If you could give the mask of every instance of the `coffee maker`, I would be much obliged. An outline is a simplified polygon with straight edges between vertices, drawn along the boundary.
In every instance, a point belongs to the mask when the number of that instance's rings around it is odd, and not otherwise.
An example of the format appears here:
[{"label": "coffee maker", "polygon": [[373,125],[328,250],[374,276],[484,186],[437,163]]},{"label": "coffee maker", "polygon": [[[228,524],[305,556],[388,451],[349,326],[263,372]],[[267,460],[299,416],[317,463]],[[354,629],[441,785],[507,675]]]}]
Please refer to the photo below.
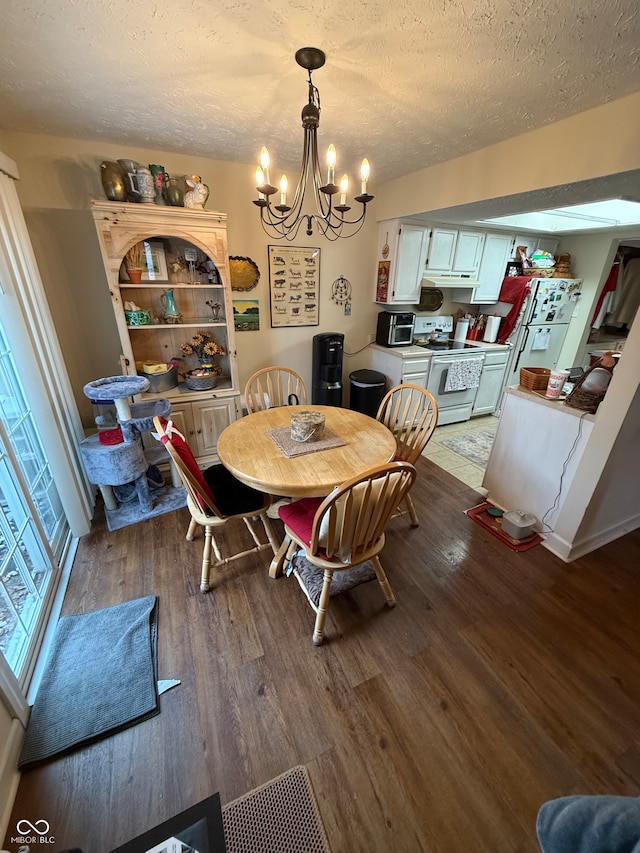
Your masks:
[{"label": "coffee maker", "polygon": [[313,336],[312,389],[312,403],[319,405],[329,405],[341,407],[342,403],[342,376],[344,337],[343,333],[326,333]]}]

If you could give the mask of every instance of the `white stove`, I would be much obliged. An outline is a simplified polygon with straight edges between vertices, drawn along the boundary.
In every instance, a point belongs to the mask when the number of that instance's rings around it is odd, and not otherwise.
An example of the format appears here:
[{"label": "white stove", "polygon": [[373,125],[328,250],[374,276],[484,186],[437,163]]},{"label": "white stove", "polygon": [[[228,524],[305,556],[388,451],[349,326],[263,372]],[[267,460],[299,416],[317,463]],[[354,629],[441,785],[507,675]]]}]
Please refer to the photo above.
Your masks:
[{"label": "white stove", "polygon": [[440,316],[442,317],[415,318],[423,321],[414,327],[414,344],[432,352],[436,352],[446,350],[451,351],[477,349],[478,345],[465,341],[456,341],[449,337],[453,329],[453,317],[449,316]]},{"label": "white stove", "polygon": [[434,316],[416,316],[414,323],[414,343],[421,345],[426,344],[431,336],[441,332],[449,335],[453,330],[453,316],[449,315],[439,315]]},{"label": "white stove", "polygon": [[[448,315],[441,316],[416,317],[414,328],[414,345],[420,346],[432,353],[427,383],[427,389],[435,398],[438,405],[438,425],[467,421],[471,416],[484,360],[484,350],[468,342],[451,340],[449,336],[453,329],[453,317]],[[441,332],[442,338],[437,340]]]}]

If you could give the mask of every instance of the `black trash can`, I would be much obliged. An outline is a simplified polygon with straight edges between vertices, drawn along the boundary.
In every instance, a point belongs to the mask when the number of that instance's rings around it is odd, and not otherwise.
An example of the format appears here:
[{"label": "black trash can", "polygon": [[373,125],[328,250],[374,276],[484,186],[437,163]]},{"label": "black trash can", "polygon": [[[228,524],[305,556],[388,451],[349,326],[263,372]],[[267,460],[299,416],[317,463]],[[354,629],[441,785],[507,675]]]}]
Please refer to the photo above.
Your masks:
[{"label": "black trash can", "polygon": [[380,372],[368,369],[362,369],[350,373],[350,409],[354,410],[375,418],[381,402],[386,392],[386,376]]}]

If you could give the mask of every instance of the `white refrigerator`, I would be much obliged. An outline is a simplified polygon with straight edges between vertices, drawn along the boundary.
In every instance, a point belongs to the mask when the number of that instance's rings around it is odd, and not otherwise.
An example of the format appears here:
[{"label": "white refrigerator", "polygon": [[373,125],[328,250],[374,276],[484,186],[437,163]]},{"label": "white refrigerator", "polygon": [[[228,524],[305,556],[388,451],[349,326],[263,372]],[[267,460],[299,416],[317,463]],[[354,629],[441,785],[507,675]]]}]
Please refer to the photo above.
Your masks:
[{"label": "white refrigerator", "polygon": [[512,346],[505,377],[505,385],[519,385],[520,367],[567,368],[572,365],[558,365],[558,361],[571,319],[580,298],[582,282],[580,279],[535,278],[530,281],[531,289],[522,309],[519,322],[515,327],[508,340]]}]

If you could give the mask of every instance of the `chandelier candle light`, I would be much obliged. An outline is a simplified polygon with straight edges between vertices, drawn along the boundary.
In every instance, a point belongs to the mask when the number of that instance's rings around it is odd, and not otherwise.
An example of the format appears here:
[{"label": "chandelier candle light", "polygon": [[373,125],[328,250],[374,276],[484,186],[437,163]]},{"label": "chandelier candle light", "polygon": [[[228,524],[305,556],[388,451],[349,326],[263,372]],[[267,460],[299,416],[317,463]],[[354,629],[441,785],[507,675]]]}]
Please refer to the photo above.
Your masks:
[{"label": "chandelier candle light", "polygon": [[[327,182],[323,184],[318,155],[317,133],[320,115],[320,98],[318,90],[313,84],[311,73],[325,64],[325,53],[317,48],[307,47],[297,51],[295,55],[296,62],[308,72],[308,102],[302,110],[302,124],[304,131],[304,141],[302,165],[292,204],[287,206],[288,181],[286,175],[282,175],[278,189],[270,183],[270,158],[266,147],[261,148],[260,165],[256,171],[258,198],[253,203],[260,208],[260,215],[263,228],[268,235],[275,238],[295,239],[302,223],[306,220],[306,235],[312,236],[314,222],[320,232],[329,240],[353,236],[360,230],[366,215],[366,205],[375,197],[367,193],[367,183],[370,173],[369,160],[363,159],[361,169],[361,192],[354,200],[362,205],[359,217],[347,220],[344,215],[352,208],[346,203],[349,181],[348,175],[344,174],[339,186],[335,184],[336,150],[333,144],[329,146],[327,154]],[[307,186],[311,180],[317,213],[310,214],[303,211]],[[280,204],[272,205],[270,197],[279,192]],[[333,204],[333,196],[339,193],[339,204]]]}]

